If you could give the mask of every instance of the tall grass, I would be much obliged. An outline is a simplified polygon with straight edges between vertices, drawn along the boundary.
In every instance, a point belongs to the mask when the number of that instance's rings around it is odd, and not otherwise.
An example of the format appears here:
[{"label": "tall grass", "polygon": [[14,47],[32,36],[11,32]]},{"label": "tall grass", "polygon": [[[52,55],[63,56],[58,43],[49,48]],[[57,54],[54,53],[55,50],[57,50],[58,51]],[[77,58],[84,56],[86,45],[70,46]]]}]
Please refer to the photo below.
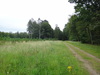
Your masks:
[{"label": "tall grass", "polygon": [[[70,51],[63,43],[64,42],[58,41],[31,41],[25,42],[25,41],[23,42],[18,42],[14,43],[10,42],[5,42],[5,44],[1,45],[0,46],[0,75],[88,75],[88,74],[85,69],[84,69],[80,63],[73,55]],[[72,70],[69,72],[67,68],[68,66],[72,66]]]}]

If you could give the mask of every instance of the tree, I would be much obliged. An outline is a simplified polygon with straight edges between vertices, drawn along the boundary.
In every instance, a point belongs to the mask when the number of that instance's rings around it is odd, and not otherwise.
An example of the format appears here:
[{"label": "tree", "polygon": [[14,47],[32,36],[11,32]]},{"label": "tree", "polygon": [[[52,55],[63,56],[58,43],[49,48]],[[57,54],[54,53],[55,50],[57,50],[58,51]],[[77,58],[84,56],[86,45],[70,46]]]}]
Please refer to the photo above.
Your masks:
[{"label": "tree", "polygon": [[38,28],[39,34],[39,40],[41,37],[41,24],[42,20],[39,18],[38,17],[38,22],[39,30]]},{"label": "tree", "polygon": [[65,26],[63,30],[63,40],[69,40],[69,27],[68,26],[70,25],[66,24],[65,25]]},{"label": "tree", "polygon": [[39,38],[39,24],[37,24],[37,22],[32,19],[30,19],[28,23],[28,27],[27,30],[29,34],[29,38]]},{"label": "tree", "polygon": [[45,21],[42,21],[41,26],[41,38],[44,38],[42,39],[47,38],[52,38],[53,36],[53,30],[50,25],[48,21],[47,20],[43,20]]},{"label": "tree", "polygon": [[29,34],[29,38],[32,38],[33,30],[33,24],[31,19],[30,19],[27,25],[28,26],[27,30]]},{"label": "tree", "polygon": [[69,19],[69,21],[65,26],[63,33],[66,34],[66,38],[70,40],[77,41],[79,41],[79,37],[77,36],[79,36],[76,23],[77,19],[77,17],[78,16],[74,15],[70,17],[72,18]]},{"label": "tree", "polygon": [[54,38],[59,39],[57,40],[62,40],[62,35],[63,37],[62,32],[58,26],[57,24],[54,31]]}]

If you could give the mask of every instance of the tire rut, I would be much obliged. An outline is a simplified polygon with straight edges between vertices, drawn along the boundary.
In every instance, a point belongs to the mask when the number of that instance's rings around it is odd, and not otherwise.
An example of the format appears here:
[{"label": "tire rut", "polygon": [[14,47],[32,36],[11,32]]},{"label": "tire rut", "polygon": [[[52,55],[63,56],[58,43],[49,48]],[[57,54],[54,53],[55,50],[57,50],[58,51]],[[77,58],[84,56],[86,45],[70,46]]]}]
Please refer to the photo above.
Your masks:
[{"label": "tire rut", "polygon": [[72,47],[73,46],[68,45],[70,44],[65,44],[70,50],[79,61],[83,62],[84,67],[85,67],[90,74],[91,75],[99,75],[89,64],[89,62],[83,59]]},{"label": "tire rut", "polygon": [[92,55],[91,54],[84,51],[79,48],[74,46],[70,44],[69,45],[71,46],[83,53],[90,57],[91,57],[96,60],[100,62],[100,59]]}]

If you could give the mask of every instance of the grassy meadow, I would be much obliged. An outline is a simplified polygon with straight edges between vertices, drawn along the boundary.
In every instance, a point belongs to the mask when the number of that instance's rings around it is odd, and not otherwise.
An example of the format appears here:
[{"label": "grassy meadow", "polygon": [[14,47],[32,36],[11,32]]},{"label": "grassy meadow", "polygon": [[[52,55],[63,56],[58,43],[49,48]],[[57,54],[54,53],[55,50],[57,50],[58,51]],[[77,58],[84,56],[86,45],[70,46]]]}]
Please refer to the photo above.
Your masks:
[{"label": "grassy meadow", "polygon": [[[88,72],[83,68],[81,63],[76,59],[70,51],[65,45],[64,42],[60,41],[30,41],[26,42],[25,41],[21,42],[5,42],[4,44],[0,45],[0,75],[88,75]],[[72,67],[69,71],[68,66],[71,66]]]}]

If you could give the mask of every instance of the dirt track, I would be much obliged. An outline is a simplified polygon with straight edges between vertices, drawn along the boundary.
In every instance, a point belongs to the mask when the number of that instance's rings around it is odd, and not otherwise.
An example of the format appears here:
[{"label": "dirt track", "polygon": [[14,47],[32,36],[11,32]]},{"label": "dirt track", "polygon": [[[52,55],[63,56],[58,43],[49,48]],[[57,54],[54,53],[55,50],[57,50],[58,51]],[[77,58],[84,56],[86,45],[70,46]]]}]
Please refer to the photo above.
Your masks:
[{"label": "dirt track", "polygon": [[[95,56],[92,55],[86,52],[85,52],[82,50],[70,44],[66,43],[65,45],[68,47],[75,56],[79,61],[83,62],[84,67],[85,67],[90,74],[91,75],[100,75],[100,74],[96,74],[98,73],[92,68],[94,67],[90,66],[89,62],[83,59],[74,49],[75,47],[78,51],[79,50],[84,53],[90,57],[94,58],[95,60],[100,61],[100,59],[95,57]],[[73,47],[74,47],[74,48],[73,49]]]}]

